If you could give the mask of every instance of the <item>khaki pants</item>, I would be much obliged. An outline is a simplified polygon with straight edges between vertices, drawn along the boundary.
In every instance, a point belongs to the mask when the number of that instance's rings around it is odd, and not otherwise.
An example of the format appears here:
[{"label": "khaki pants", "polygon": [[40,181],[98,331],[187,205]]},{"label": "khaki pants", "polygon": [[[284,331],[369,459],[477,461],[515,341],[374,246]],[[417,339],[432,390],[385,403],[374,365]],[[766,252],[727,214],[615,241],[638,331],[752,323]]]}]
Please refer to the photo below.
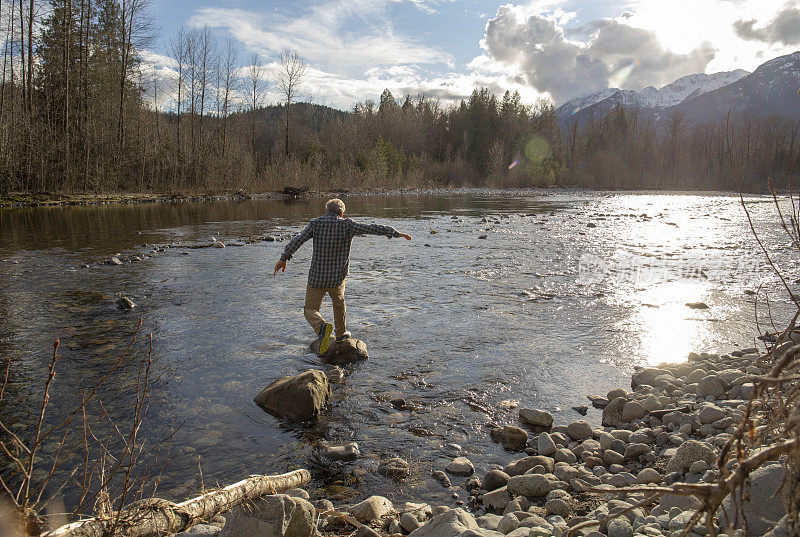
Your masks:
[{"label": "khaki pants", "polygon": [[315,334],[319,334],[320,328],[326,321],[319,312],[323,298],[326,293],[330,295],[333,305],[335,329],[336,338],[340,340],[346,331],[346,309],[344,295],[345,285],[344,281],[340,286],[333,288],[328,288],[324,289],[307,286],[304,308],[304,313],[305,317],[314,330]]}]

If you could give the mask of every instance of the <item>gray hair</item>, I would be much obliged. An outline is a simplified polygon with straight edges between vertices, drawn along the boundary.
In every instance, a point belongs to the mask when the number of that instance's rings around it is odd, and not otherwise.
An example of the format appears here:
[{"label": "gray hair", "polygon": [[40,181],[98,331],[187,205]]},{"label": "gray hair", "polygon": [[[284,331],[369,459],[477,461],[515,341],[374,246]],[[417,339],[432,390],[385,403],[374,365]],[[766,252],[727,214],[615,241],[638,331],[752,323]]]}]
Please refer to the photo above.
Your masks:
[{"label": "gray hair", "polygon": [[327,201],[326,206],[326,211],[333,212],[337,214],[343,214],[345,210],[345,204],[341,199],[335,198]]}]

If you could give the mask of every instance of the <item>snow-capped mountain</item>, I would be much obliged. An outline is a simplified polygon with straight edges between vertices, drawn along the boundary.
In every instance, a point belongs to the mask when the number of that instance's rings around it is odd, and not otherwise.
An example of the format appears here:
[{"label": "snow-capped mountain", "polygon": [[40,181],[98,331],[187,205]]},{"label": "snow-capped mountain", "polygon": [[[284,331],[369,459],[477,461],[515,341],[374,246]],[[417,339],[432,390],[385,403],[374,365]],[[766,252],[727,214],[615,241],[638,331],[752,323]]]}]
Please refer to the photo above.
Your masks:
[{"label": "snow-capped mountain", "polygon": [[734,71],[717,73],[709,75],[700,73],[682,77],[659,89],[649,86],[640,91],[626,90],[614,88],[605,89],[588,95],[571,99],[557,109],[557,115],[564,124],[577,120],[581,122],[593,115],[599,119],[619,103],[626,108],[646,109],[653,112],[679,104],[685,100],[713,91],[737,81],[750,73],[740,69]]},{"label": "snow-capped mountain", "polygon": [[658,90],[650,85],[639,92],[642,106],[654,108],[674,106],[689,98],[698,96],[735,82],[750,73],[741,69],[733,71],[716,73],[710,75],[702,74],[695,74],[682,77]]},{"label": "snow-capped mountain", "polygon": [[675,107],[689,120],[695,122],[724,120],[729,110],[733,113],[747,112],[755,117],[765,117],[771,115],[795,118],[800,117],[800,51],[765,62],[752,73],[732,83],[701,95],[691,96]]}]

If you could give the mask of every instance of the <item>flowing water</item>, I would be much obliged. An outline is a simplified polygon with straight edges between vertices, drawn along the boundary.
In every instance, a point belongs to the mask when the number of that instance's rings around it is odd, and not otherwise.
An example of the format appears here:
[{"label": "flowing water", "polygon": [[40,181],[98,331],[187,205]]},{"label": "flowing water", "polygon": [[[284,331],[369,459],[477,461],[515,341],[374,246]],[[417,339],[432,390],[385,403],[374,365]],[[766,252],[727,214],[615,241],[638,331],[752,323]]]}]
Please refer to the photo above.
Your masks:
[{"label": "flowing water", "polygon": [[[311,487],[355,496],[376,493],[451,502],[450,493],[428,477],[449,460],[447,444],[458,443],[480,472],[513,459],[487,435],[490,424],[516,423],[516,404],[550,410],[562,424],[582,417],[570,407],[588,403],[585,396],[628,384],[633,366],[684,360],[690,351],[722,352],[756,343],[755,303],[759,289],[771,289],[769,307],[777,320],[785,320],[789,307],[760,251],[736,196],[553,191],[465,191],[444,193],[346,197],[350,218],[392,226],[413,236],[413,241],[358,236],[354,242],[347,288],[348,328],[369,346],[370,359],[349,369],[344,382],[334,385],[330,407],[315,424],[294,425],[264,414],[251,398],[276,377],[320,366],[307,347],[313,336],[301,313],[311,244],[300,249],[283,275],[271,274],[286,242],[247,241],[269,235],[288,237],[321,212],[324,199],[226,201],[222,202],[0,209],[0,360],[12,359],[10,381],[1,408],[3,420],[21,434],[29,434],[35,421],[53,340],[61,340],[49,416],[51,422],[81,401],[81,392],[104,376],[131,342],[140,317],[143,323],[129,357],[114,371],[101,393],[104,408],[122,428],[130,421],[141,361],[153,336],[148,412],[140,434],[153,444],[172,432],[170,463],[159,489],[160,496],[180,500],[211,484],[226,484],[253,473],[280,473],[296,467],[312,468],[315,478]],[[769,198],[749,197],[754,226],[781,267],[796,278],[798,257],[788,248]],[[327,463],[318,456],[320,442],[358,442],[364,457],[353,463]],[[376,475],[377,461],[396,454],[412,462],[412,478],[399,484]],[[127,313],[114,306],[120,293],[138,305]],[[411,403],[412,410],[395,410],[389,402],[399,396]],[[41,460],[52,461],[56,444],[48,439]],[[212,243],[211,236],[228,244],[226,248],[189,248]],[[115,253],[127,261],[120,267],[105,263]],[[600,413],[591,408],[587,419],[597,426]],[[153,246],[175,246],[150,256]],[[686,303],[704,302],[708,309],[693,309]],[[108,423],[102,419],[96,430],[109,432]],[[322,312],[331,317],[327,298]]]}]

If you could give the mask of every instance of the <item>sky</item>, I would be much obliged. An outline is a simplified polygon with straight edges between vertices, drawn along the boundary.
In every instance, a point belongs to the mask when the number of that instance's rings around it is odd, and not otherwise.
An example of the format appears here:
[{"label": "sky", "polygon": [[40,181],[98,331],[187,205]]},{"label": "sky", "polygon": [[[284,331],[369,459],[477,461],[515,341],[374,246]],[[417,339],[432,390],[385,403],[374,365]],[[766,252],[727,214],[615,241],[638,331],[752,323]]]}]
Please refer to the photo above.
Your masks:
[{"label": "sky", "polygon": [[301,89],[301,99],[346,110],[367,99],[376,101],[386,87],[397,97],[422,94],[450,104],[468,97],[475,87],[485,86],[499,95],[506,90],[517,91],[528,104],[542,98],[552,99],[557,106],[572,98],[610,87],[639,90],[647,86],[661,87],[684,75],[744,69],[751,71],[765,61],[800,49],[800,0],[566,0],[539,0],[504,3],[487,0],[319,0],[297,1],[253,0],[152,0],[152,14],[160,28],[159,37],[143,51],[148,76],[162,79],[161,106],[169,107],[169,81],[175,64],[169,57],[169,42],[181,29],[208,27],[221,44],[230,40],[243,65],[256,53],[266,66],[264,84],[268,85],[264,105],[281,101],[271,73],[282,50],[295,50],[308,65]]}]

